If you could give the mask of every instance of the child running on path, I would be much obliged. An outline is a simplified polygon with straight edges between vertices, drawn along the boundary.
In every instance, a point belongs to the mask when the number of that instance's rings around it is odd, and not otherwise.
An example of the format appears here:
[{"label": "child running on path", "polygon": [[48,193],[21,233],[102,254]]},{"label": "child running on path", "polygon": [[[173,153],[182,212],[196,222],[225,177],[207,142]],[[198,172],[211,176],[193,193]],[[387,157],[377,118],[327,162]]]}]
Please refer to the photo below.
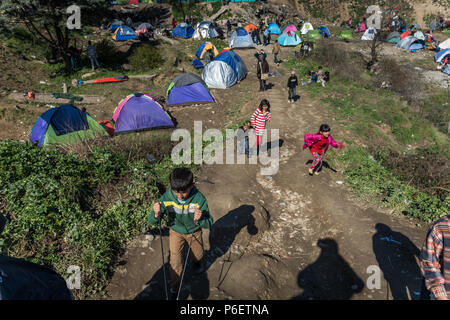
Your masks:
[{"label": "child running on path", "polygon": [[255,146],[259,147],[261,143],[263,134],[264,134],[264,130],[266,126],[266,123],[270,121],[271,120],[270,105],[269,101],[267,99],[263,99],[260,104],[251,117],[251,123],[252,123],[255,130],[256,138],[256,142]]},{"label": "child running on path", "polygon": [[343,144],[335,141],[330,133],[330,127],[326,124],[322,124],[319,129],[319,132],[316,134],[307,134],[303,137],[305,142],[303,146],[303,150],[309,147],[312,154],[314,158],[312,163],[309,167],[309,175],[318,175],[321,167],[323,158],[330,144],[332,147],[342,149]]},{"label": "child running on path", "polygon": [[170,228],[169,238],[170,254],[171,280],[170,296],[173,301],[178,293],[183,267],[183,259],[182,254],[184,250],[185,242],[189,243],[192,236],[191,251],[195,274],[204,272],[204,267],[201,262],[203,255],[203,251],[202,228],[209,229],[212,227],[213,220],[209,212],[207,201],[203,194],[194,186],[194,177],[192,172],[187,168],[175,168],[170,175],[170,181],[171,189],[164,193],[159,200],[155,203],[152,211],[148,217],[148,223],[152,225],[157,225],[160,218],[163,214],[167,214]]}]

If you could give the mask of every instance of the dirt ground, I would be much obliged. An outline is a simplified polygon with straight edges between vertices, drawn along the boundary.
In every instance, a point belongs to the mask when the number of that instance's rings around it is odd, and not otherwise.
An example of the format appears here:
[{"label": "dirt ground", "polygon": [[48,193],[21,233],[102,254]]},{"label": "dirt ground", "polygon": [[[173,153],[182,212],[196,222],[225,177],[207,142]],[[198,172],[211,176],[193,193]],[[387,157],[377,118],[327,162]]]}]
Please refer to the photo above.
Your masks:
[{"label": "dirt ground", "polygon": [[[341,140],[344,134],[334,125],[332,113],[313,100],[299,87],[297,93],[300,97],[294,104],[287,103],[286,76],[268,78],[272,88],[265,92],[257,92],[254,50],[238,50],[250,72],[245,80],[229,89],[213,92],[222,101],[238,92],[247,83],[247,94],[252,99],[240,109],[240,118],[249,118],[261,99],[266,97],[271,103],[272,120],[267,129],[279,129],[279,139],[268,138],[272,147],[271,152],[279,151],[280,160],[278,173],[264,176],[261,171],[263,164],[203,165],[196,184],[207,198],[214,223],[212,230],[204,230],[206,272],[200,276],[192,274],[189,263],[181,297],[183,299],[239,300],[244,299],[300,299],[415,300],[420,297],[422,283],[417,260],[428,226],[413,219],[390,214],[359,199],[342,183],[343,179],[339,172],[333,172],[333,168],[324,168],[319,176],[308,176],[306,163],[312,158],[308,151],[301,151],[304,133],[315,132],[321,123],[326,122],[331,126],[335,140]],[[132,243],[124,255],[106,292],[108,299],[165,299],[159,232],[140,236]],[[165,232],[162,238],[167,271],[168,251],[168,236]],[[379,287],[368,286],[375,271],[380,273]],[[288,71],[269,63],[274,72],[285,76]],[[283,49],[282,59],[293,53],[291,49]],[[328,152],[346,152],[335,149]],[[267,57],[272,62],[272,54]]]}]

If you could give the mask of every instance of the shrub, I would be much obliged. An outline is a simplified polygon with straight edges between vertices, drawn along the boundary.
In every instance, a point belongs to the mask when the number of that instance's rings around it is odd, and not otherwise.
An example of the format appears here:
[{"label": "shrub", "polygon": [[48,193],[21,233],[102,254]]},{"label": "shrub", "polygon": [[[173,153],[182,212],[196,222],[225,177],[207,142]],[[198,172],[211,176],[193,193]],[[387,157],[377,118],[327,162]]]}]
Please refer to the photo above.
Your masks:
[{"label": "shrub", "polygon": [[161,65],[163,61],[162,57],[157,48],[149,44],[143,44],[134,50],[128,59],[130,64],[135,71],[144,72],[155,68]]}]

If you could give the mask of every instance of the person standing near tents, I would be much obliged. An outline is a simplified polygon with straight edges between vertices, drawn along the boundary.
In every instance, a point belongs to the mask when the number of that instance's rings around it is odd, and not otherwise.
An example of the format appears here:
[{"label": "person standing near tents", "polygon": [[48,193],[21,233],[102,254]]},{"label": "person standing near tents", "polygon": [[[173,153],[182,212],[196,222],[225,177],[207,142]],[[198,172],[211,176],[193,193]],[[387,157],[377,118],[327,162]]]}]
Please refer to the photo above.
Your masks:
[{"label": "person standing near tents", "polygon": [[230,20],[228,19],[226,23],[227,33],[227,37],[230,37],[231,33],[231,30],[232,28]]},{"label": "person standing near tents", "polygon": [[450,215],[447,215],[433,223],[428,232],[420,256],[420,263],[421,271],[425,279],[425,286],[431,293],[431,300],[450,300],[450,240],[449,236],[450,232]]},{"label": "person standing near tents", "polygon": [[278,55],[281,51],[281,47],[279,43],[276,41],[272,49],[272,52],[274,56],[274,63],[278,65],[279,65]]},{"label": "person standing near tents", "polygon": [[91,41],[90,40],[88,41],[87,54],[91,62],[92,70],[93,70],[99,67],[99,64],[96,57],[96,48],[93,46]]},{"label": "person standing near tents", "polygon": [[148,223],[151,225],[157,225],[163,215],[167,215],[170,227],[169,237],[170,255],[171,281],[170,296],[174,300],[179,289],[183,270],[183,253],[185,246],[185,242],[190,242],[192,257],[194,268],[194,272],[198,274],[204,272],[205,268],[201,261],[203,257],[203,249],[202,228],[210,229],[213,223],[213,219],[210,215],[206,198],[194,185],[194,177],[192,171],[183,167],[174,169],[170,176],[170,183],[171,189],[164,193],[159,200],[154,204],[152,212],[148,215]]},{"label": "person standing near tents", "polygon": [[296,92],[295,93],[296,88],[298,85],[298,80],[296,74],[295,76],[295,71],[292,71],[290,76],[288,80],[287,86],[289,91],[288,102],[291,103],[295,102],[295,98]]},{"label": "person standing near tents", "polygon": [[172,28],[175,29],[177,24],[176,23],[175,19],[173,17],[171,23],[172,24]]},{"label": "person standing near tents", "polygon": [[267,89],[266,82],[268,80],[269,66],[269,65],[264,55],[260,54],[258,58],[257,71],[257,76],[259,80],[260,84],[260,88],[259,91],[264,91]]},{"label": "person standing near tents", "polygon": [[255,145],[257,148],[260,146],[266,125],[271,119],[270,104],[268,100],[267,99],[263,99],[260,103],[260,104],[251,117],[251,124],[252,122],[254,129],[255,127],[256,141]]},{"label": "person standing near tents", "polygon": [[269,32],[267,28],[264,28],[263,33],[263,45],[266,46],[269,44],[269,40],[268,38],[270,33]]},{"label": "person standing near tents", "polygon": [[258,28],[255,30],[256,34],[256,43],[257,45],[261,45],[262,43],[260,37],[260,28]]}]

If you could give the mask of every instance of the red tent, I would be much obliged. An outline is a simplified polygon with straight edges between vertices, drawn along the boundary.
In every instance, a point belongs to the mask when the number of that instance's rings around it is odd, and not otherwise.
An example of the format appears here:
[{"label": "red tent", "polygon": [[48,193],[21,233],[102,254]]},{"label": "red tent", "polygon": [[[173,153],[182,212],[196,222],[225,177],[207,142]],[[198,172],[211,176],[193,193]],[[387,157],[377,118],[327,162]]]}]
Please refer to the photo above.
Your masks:
[{"label": "red tent", "polygon": [[409,30],[406,31],[401,34],[401,39],[403,39],[411,35],[411,31]]},{"label": "red tent", "polygon": [[139,0],[129,0],[128,4],[139,4]]}]

